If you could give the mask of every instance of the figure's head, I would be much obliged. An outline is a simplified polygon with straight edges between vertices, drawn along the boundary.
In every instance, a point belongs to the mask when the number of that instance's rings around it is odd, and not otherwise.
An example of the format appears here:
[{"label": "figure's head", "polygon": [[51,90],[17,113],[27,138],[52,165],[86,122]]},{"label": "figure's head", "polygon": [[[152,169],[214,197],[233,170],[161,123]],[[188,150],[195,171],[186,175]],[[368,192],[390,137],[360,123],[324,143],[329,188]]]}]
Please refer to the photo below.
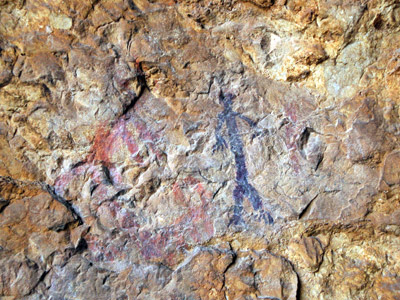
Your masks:
[{"label": "figure's head", "polygon": [[219,95],[219,99],[220,103],[224,105],[226,107],[230,107],[232,105],[234,97],[235,99],[236,97],[237,96],[231,93],[225,93],[221,91]]}]

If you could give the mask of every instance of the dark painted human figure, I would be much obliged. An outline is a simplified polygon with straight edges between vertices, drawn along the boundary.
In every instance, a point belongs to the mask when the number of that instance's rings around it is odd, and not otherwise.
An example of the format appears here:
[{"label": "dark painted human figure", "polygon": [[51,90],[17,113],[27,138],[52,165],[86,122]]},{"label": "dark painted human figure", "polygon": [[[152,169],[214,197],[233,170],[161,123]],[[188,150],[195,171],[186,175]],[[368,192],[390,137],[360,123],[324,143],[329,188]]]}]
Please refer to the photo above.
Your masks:
[{"label": "dark painted human figure", "polygon": [[243,202],[245,196],[251,203],[254,209],[259,212],[259,217],[263,219],[268,224],[273,224],[273,219],[269,213],[264,211],[261,199],[256,189],[248,182],[248,172],[246,166],[244,150],[244,146],[239,134],[236,119],[238,117],[245,121],[253,128],[256,126],[256,123],[250,119],[232,110],[232,100],[236,97],[232,94],[223,94],[221,91],[219,97],[220,103],[224,105],[224,109],[218,116],[218,124],[216,128],[216,144],[214,145],[213,152],[221,150],[228,145],[225,140],[221,135],[221,129],[225,122],[228,131],[228,135],[231,152],[234,154],[236,167],[236,185],[233,194],[235,201],[234,214],[229,224],[236,224],[244,223],[242,218]]}]

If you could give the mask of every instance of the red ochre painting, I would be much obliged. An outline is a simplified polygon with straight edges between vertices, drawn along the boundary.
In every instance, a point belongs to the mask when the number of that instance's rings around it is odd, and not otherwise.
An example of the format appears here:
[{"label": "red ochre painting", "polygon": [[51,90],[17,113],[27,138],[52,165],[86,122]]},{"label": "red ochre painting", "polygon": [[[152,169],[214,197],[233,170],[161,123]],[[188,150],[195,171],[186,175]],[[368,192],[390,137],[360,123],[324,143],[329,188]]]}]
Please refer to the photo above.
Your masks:
[{"label": "red ochre painting", "polygon": [[[147,260],[171,264],[175,263],[181,250],[188,248],[189,244],[204,243],[214,235],[214,227],[210,215],[210,201],[213,195],[205,186],[201,179],[190,176],[178,179],[172,184],[171,200],[174,204],[174,210],[180,213],[171,223],[152,230],[143,228],[143,221],[139,221],[135,208],[135,202],[142,199],[119,199],[131,186],[124,173],[118,166],[118,160],[121,156],[125,159],[127,150],[129,159],[133,165],[144,170],[149,166],[151,160],[162,160],[163,152],[157,148],[156,141],[160,138],[158,134],[151,132],[143,121],[135,113],[128,116],[123,116],[109,129],[102,125],[97,131],[90,154],[81,162],[72,167],[69,171],[63,173],[56,179],[54,188],[57,194],[74,203],[86,224],[91,224],[92,216],[100,217],[100,227],[110,234],[97,234],[96,230],[92,230],[93,223],[84,238],[93,260],[105,262],[130,261],[130,256],[133,248]],[[69,191],[75,189],[74,182],[85,182],[90,185],[89,199],[84,200],[80,199],[81,195],[75,197]],[[141,220],[152,218],[151,213],[146,214],[146,210],[141,210]],[[192,197],[200,200],[192,201]]]}]

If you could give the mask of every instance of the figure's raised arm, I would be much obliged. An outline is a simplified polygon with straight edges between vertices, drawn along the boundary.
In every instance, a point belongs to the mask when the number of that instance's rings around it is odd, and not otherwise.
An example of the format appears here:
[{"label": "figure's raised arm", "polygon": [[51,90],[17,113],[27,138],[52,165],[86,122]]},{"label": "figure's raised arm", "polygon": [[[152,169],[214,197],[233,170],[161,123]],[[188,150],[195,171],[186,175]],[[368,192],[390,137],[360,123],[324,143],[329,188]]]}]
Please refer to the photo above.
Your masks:
[{"label": "figure's raised arm", "polygon": [[239,113],[237,113],[237,116],[248,123],[252,128],[256,127],[257,123],[249,118]]},{"label": "figure's raised arm", "polygon": [[251,128],[255,129],[252,135],[252,139],[253,139],[258,136],[262,135],[263,133],[261,129],[257,127],[257,122],[254,121],[247,117],[242,115],[239,113],[237,113],[237,117],[238,117],[247,122]]}]

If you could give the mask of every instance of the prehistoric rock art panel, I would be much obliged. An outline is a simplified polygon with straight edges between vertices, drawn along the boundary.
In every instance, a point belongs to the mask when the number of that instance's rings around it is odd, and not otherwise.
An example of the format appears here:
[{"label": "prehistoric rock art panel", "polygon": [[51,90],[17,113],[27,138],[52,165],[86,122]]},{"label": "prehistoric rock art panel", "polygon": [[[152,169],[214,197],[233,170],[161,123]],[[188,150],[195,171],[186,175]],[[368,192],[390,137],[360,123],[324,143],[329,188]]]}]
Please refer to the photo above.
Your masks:
[{"label": "prehistoric rock art panel", "polygon": [[[115,241],[110,237],[105,238],[90,231],[84,236],[94,261],[108,263],[117,262],[127,262],[131,259],[125,254],[130,252],[129,247],[134,246],[145,259],[152,261],[161,261],[169,265],[175,262],[179,253],[191,244],[203,243],[211,238],[214,234],[213,223],[210,214],[212,194],[200,180],[190,175],[176,181],[171,186],[173,201],[183,212],[173,220],[153,229],[146,229],[141,227],[148,227],[152,217],[145,209],[135,207],[139,205],[145,205],[148,195],[155,192],[160,187],[157,178],[149,178],[141,188],[137,188],[132,191],[132,181],[138,178],[132,175],[132,168],[147,169],[150,161],[154,160],[163,165],[163,155],[154,142],[159,138],[157,134],[151,132],[137,114],[133,113],[128,116],[123,116],[114,124],[110,130],[98,129],[91,152],[86,158],[77,164],[69,171],[60,175],[55,181],[54,190],[54,196],[70,200],[65,202],[69,205],[73,197],[78,197],[75,208],[81,214],[83,222],[87,224],[92,222],[93,217],[99,218],[100,226],[107,231],[117,231],[124,237]],[[88,190],[87,197],[76,194],[73,190],[79,181],[86,182],[81,187]],[[121,159],[129,159],[131,168],[120,169]],[[189,195],[200,200],[196,205],[188,196],[188,191],[196,196]]]},{"label": "prehistoric rock art panel", "polygon": [[228,300],[255,299],[381,300],[398,299],[400,282],[400,150],[400,6],[397,0],[265,0],[154,1],[142,0],[0,0],[0,300],[83,299],[92,300]]},{"label": "prehistoric rock art panel", "polygon": [[248,172],[246,166],[244,150],[244,146],[240,136],[239,135],[236,119],[238,117],[244,120],[254,129],[257,123],[239,113],[232,110],[232,100],[237,97],[230,93],[224,94],[222,91],[219,95],[220,103],[224,105],[224,110],[218,116],[218,124],[216,130],[216,143],[214,147],[214,151],[221,150],[228,145],[225,140],[221,135],[221,128],[225,123],[228,130],[229,143],[231,151],[234,155],[235,159],[236,173],[235,188],[233,192],[233,196],[235,201],[234,214],[230,222],[236,225],[244,222],[242,218],[243,203],[244,197],[248,198],[254,209],[258,211],[259,215],[259,219],[263,219],[266,224],[273,224],[273,218],[269,212],[264,211],[262,201],[256,189],[249,183],[248,176]]}]

